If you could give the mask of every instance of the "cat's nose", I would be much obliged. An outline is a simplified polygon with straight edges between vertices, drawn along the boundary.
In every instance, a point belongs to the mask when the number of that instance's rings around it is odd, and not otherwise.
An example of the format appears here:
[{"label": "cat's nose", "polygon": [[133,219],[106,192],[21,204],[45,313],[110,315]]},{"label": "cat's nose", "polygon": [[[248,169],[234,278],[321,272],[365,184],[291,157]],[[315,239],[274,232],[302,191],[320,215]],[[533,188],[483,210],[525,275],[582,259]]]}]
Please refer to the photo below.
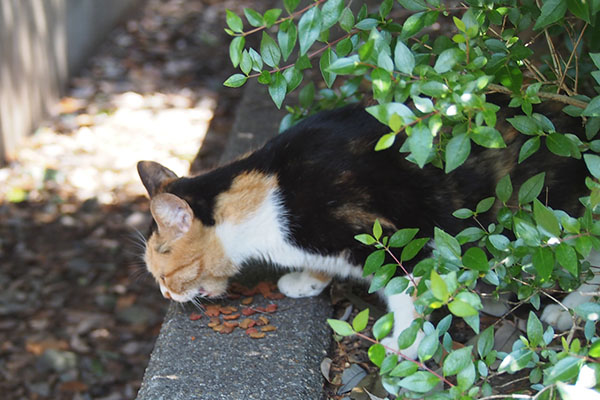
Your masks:
[{"label": "cat's nose", "polygon": [[169,291],[165,291],[163,294],[163,296],[167,299],[172,299],[171,295]]}]

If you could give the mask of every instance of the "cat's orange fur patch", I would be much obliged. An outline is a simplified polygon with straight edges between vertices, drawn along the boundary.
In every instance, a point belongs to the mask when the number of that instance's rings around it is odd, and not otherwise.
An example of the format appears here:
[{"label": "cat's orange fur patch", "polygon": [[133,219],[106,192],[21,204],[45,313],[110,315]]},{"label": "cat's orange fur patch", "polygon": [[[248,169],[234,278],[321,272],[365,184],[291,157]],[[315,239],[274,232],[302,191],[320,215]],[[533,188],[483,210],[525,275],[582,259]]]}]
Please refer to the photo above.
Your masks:
[{"label": "cat's orange fur patch", "polygon": [[[158,281],[163,283],[171,293],[184,294],[187,290],[201,286],[205,291],[219,295],[226,289],[227,279],[237,273],[237,268],[227,261],[223,248],[215,232],[215,227],[206,227],[198,220],[194,220],[190,229],[185,235],[172,242],[169,237],[163,237],[156,232],[148,240],[146,259],[149,270]],[[156,251],[160,249],[164,252]]]},{"label": "cat's orange fur patch", "polygon": [[215,212],[215,219],[218,224],[226,221],[236,223],[242,222],[248,215],[257,210],[266,198],[269,192],[277,188],[277,178],[273,175],[268,175],[255,170],[242,173],[233,180],[231,187],[227,191],[220,194],[216,199]]}]

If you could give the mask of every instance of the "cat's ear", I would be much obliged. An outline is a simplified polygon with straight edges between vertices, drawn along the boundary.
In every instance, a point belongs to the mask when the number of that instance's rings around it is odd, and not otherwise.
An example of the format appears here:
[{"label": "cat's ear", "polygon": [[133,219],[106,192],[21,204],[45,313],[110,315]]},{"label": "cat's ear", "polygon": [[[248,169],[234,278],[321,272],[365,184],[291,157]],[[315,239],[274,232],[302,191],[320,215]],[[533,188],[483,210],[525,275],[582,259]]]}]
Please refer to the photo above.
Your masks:
[{"label": "cat's ear", "polygon": [[159,188],[163,185],[165,181],[175,179],[178,177],[174,172],[158,163],[151,161],[140,161],[137,165],[138,172],[143,184],[147,190],[150,197],[152,198],[156,195]]},{"label": "cat's ear", "polygon": [[175,240],[187,233],[191,227],[194,215],[192,210],[188,203],[184,200],[175,195],[168,193],[161,193],[152,198],[151,203],[151,212],[158,226],[159,234],[170,240]]}]

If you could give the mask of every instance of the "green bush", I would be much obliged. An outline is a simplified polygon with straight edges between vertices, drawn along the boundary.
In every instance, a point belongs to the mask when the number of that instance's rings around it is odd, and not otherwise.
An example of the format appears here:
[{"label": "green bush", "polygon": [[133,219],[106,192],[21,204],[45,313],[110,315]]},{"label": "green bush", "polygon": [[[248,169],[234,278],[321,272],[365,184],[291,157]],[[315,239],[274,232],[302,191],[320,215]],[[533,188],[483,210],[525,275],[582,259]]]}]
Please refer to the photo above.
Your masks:
[{"label": "green bush", "polygon": [[[538,310],[542,296],[559,303],[552,290],[556,285],[568,292],[593,275],[586,258],[593,249],[600,250],[600,222],[594,219],[600,199],[600,140],[594,140],[600,128],[600,0],[466,0],[451,7],[438,0],[383,0],[374,8],[341,0],[316,0],[300,9],[298,0],[283,0],[284,9],[243,10],[247,24],[229,9],[225,19],[231,36],[230,59],[241,71],[228,78],[224,85],[237,88],[252,78],[265,85],[276,106],[281,107],[287,94],[299,88],[298,105],[286,105],[288,114],[281,123],[282,130],[309,114],[370,96],[378,103],[366,110],[391,130],[378,141],[374,151],[385,149],[402,139],[401,153],[421,167],[429,163],[450,173],[468,159],[472,144],[497,149],[506,146],[495,125],[499,107],[486,101],[486,92],[501,92],[511,96],[510,107],[520,107],[523,114],[509,121],[515,129],[529,137],[520,151],[519,163],[544,146],[557,155],[583,158],[591,174],[586,182],[591,194],[581,200],[586,207],[584,216],[571,216],[561,210],[551,210],[536,199],[543,189],[545,174],[534,175],[517,192],[518,205],[508,204],[513,192],[510,176],[499,181],[495,197],[480,200],[474,210],[460,208],[453,216],[474,219],[475,225],[454,236],[436,228],[433,255],[417,264],[413,273],[420,278],[416,305],[422,317],[400,336],[401,349],[413,343],[416,329],[423,329],[427,335],[418,349],[418,361],[402,360],[401,353],[388,355],[379,340],[391,332],[390,314],[375,322],[369,357],[379,369],[387,391],[408,398],[454,399],[529,398],[598,398],[600,343],[596,327],[600,305],[591,301],[571,310],[575,327],[565,334],[558,334],[550,327],[545,330],[535,313],[529,315],[526,334],[514,343],[510,354],[493,350],[494,326],[480,332],[481,299],[474,286],[480,279],[495,287],[494,293],[515,292],[520,305],[529,303]],[[380,223],[375,221],[372,232],[355,237],[375,250],[365,263],[365,274],[375,274],[370,291],[382,289],[388,294],[414,290],[407,277],[392,278],[390,266],[383,266],[383,253],[400,254],[395,269],[418,254],[429,238],[415,238],[417,229],[404,229],[389,237],[382,237]],[[564,113],[584,119],[586,142],[566,132],[556,132],[552,122],[533,112],[532,105],[548,100],[564,102]],[[499,393],[489,384],[496,375],[529,369],[530,396]],[[453,318],[462,318],[479,336],[473,345],[454,351],[448,330]],[[350,323],[331,320],[330,325],[338,335],[363,334],[369,311],[363,311]],[[495,202],[502,204],[496,222],[484,227],[477,217],[489,211]],[[446,307],[450,313],[435,326],[425,318],[432,310]],[[247,35],[260,35],[259,49],[245,48]],[[589,372],[597,378],[590,383],[574,385],[579,376]],[[438,23],[444,34],[430,29]]]}]

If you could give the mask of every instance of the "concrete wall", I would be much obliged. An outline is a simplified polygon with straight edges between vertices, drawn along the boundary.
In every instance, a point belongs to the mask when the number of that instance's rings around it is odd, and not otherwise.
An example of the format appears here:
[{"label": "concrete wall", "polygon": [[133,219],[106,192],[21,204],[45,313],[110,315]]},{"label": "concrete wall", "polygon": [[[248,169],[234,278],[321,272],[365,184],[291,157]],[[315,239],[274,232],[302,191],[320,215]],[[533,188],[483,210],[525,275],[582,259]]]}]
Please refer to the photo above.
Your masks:
[{"label": "concrete wall", "polygon": [[0,0],[0,165],[11,158],[11,154],[22,139],[33,131],[41,118],[48,114],[57,101],[70,76],[84,65],[86,60],[111,29],[135,6],[140,4],[142,0]]}]

